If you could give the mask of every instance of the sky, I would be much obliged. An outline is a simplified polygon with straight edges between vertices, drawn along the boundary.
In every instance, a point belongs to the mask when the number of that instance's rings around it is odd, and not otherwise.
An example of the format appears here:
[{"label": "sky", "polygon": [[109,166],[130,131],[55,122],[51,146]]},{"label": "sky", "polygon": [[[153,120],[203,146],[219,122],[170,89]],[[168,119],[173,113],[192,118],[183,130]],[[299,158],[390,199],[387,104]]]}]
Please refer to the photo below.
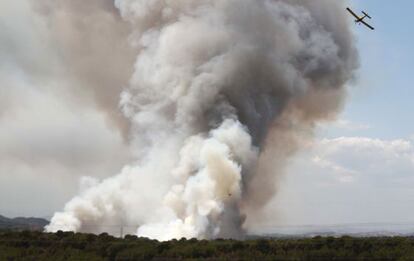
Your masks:
[{"label": "sky", "polygon": [[280,210],[280,219],[278,225],[284,226],[352,224],[365,223],[394,223],[399,224],[414,223],[414,216],[411,207],[414,201],[414,123],[412,114],[414,107],[412,100],[414,93],[412,70],[414,66],[414,29],[411,25],[414,21],[411,11],[414,7],[413,1],[380,2],[372,0],[358,1],[354,0],[349,6],[356,12],[363,10],[369,13],[373,19],[368,21],[377,29],[372,31],[356,24],[354,30],[360,55],[360,67],[355,82],[349,84],[350,94],[344,109],[336,122],[322,124],[318,128],[316,142],[292,160],[279,190],[279,194],[267,208]]},{"label": "sky", "polygon": [[[374,18],[369,21],[377,30],[371,31],[362,26],[355,25],[354,30],[360,55],[360,68],[353,83],[349,83],[349,97],[343,111],[335,122],[322,123],[317,127],[315,140],[291,159],[276,196],[268,205],[269,212],[278,209],[278,218],[262,226],[316,225],[367,223],[414,223],[414,212],[411,207],[414,202],[414,122],[412,118],[414,90],[411,70],[414,66],[414,29],[410,25],[414,24],[414,2],[406,0],[380,3],[375,0],[353,1],[349,4],[356,11],[365,10]],[[45,32],[44,22],[33,17],[25,0],[10,5],[7,0],[0,0],[0,106],[0,214],[11,216],[30,216],[49,217],[79,191],[79,181],[82,176],[107,177],[118,172],[129,159],[129,152],[122,135],[114,126],[115,117],[95,108],[96,103],[109,103],[116,112],[117,107],[112,102],[111,97],[99,97],[80,88],[59,88],[60,85],[82,85],[85,79],[72,78],[66,83],[59,82],[61,75],[72,75],[60,67],[59,58],[70,59],[71,54],[55,48]],[[93,68],[93,61],[83,61],[81,65],[76,63],[73,68]],[[120,76],[111,74],[109,69],[108,81],[117,81]],[[126,53],[120,55],[120,61],[128,57]],[[82,46],[81,51],[89,51]]]},{"label": "sky", "polygon": [[396,4],[379,4],[374,0],[368,1],[357,1],[353,4],[356,10],[367,10],[376,16],[372,21],[378,29],[373,33],[357,26],[355,31],[358,37],[358,42],[361,58],[361,68],[359,74],[359,80],[344,112],[345,117],[351,118],[355,121],[366,122],[373,126],[363,134],[375,137],[389,139],[408,138],[413,134],[414,124],[411,114],[412,106],[411,98],[414,92],[411,75],[412,66],[414,62],[412,48],[414,41],[414,29],[410,25],[413,21],[410,10],[414,7],[414,3],[407,1],[400,1]]}]

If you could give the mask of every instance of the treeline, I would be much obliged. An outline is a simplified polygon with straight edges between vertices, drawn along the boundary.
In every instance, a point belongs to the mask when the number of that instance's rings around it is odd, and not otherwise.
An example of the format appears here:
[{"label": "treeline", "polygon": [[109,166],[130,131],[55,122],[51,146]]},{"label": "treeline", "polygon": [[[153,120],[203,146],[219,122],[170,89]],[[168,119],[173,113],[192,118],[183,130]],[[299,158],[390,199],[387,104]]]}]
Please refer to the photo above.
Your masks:
[{"label": "treeline", "polygon": [[123,239],[115,238],[105,233],[100,235],[84,234],[77,234],[70,232],[45,233],[24,231],[25,232],[0,232],[0,260],[198,260],[202,259],[219,260],[414,260],[414,238],[408,237],[396,237],[360,238],[342,237],[338,238],[328,237],[318,237],[307,239],[285,239],[281,240],[261,239],[241,241],[216,239],[212,241],[191,239],[185,239],[162,242],[134,236],[127,236]]}]

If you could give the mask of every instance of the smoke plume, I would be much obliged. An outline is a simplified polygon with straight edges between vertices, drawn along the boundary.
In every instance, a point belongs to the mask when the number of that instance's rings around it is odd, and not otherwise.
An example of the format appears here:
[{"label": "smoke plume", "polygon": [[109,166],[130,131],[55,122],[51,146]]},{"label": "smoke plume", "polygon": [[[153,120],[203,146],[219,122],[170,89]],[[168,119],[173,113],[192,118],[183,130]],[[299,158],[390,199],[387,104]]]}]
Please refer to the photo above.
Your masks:
[{"label": "smoke plume", "polygon": [[357,66],[357,55],[344,11],[344,1],[318,0],[306,1],[293,0],[114,0],[121,16],[130,26],[129,42],[138,51],[134,68],[127,88],[121,93],[120,106],[130,125],[130,142],[135,161],[123,169],[119,175],[100,181],[85,177],[82,191],[66,205],[63,212],[55,213],[47,231],[63,230],[97,232],[105,230],[105,224],[136,225],[138,235],[164,240],[183,237],[191,238],[242,237],[247,223],[254,222],[263,207],[276,194],[277,180],[283,171],[284,162],[300,147],[301,142],[312,135],[312,128],[317,121],[333,118],[341,108],[345,95],[345,87]]},{"label": "smoke plume", "polygon": [[[128,42],[128,38],[131,28],[129,23],[121,19],[119,14],[112,0],[90,0],[86,2],[81,0],[47,0],[41,1],[31,0],[32,8],[43,17],[46,25],[51,49],[57,51],[53,59],[57,60],[54,71],[59,82],[63,80],[70,83],[70,87],[63,87],[65,95],[69,95],[74,102],[82,105],[87,104],[105,113],[109,125],[120,131],[125,138],[129,128],[129,123],[119,110],[119,94],[128,83],[129,77],[133,71],[134,60],[137,52]],[[46,78],[50,81],[52,71],[48,68]]]}]

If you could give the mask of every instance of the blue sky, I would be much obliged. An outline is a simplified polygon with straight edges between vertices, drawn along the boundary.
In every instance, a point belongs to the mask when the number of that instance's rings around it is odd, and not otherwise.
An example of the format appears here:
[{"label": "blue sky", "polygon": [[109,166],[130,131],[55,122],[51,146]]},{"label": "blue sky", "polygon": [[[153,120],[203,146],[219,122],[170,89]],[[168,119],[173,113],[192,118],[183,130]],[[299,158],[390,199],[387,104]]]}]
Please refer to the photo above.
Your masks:
[{"label": "blue sky", "polygon": [[376,28],[375,32],[368,30],[362,26],[355,26],[354,30],[357,36],[358,46],[360,52],[361,66],[358,76],[358,81],[352,88],[351,95],[342,116],[350,121],[367,124],[372,127],[359,134],[372,137],[388,139],[408,137],[414,134],[414,123],[412,118],[414,90],[413,81],[414,55],[412,48],[414,44],[414,37],[413,18],[414,2],[406,0],[395,2],[380,2],[374,0],[352,1],[351,7],[356,11],[365,10],[374,18],[370,21]]},{"label": "blue sky", "polygon": [[414,212],[410,209],[414,202],[414,125],[412,113],[414,109],[413,99],[414,95],[413,79],[414,75],[414,30],[413,1],[385,1],[369,0],[359,1],[353,0],[349,5],[357,14],[363,9],[373,17],[369,22],[376,28],[374,32],[356,24],[353,29],[355,33],[360,56],[361,65],[355,82],[350,84],[349,98],[337,122],[320,126],[315,143],[292,160],[287,169],[287,173],[281,183],[279,194],[268,207],[269,212],[279,211],[280,220],[267,226],[306,225],[352,224],[363,223],[379,223],[414,224]]}]

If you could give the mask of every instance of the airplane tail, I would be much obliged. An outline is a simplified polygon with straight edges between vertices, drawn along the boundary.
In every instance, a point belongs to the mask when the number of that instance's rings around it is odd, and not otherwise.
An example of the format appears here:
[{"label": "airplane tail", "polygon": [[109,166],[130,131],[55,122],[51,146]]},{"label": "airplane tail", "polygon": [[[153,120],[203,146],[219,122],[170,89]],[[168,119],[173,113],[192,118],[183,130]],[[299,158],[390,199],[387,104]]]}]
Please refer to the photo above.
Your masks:
[{"label": "airplane tail", "polygon": [[363,14],[370,19],[371,19],[371,18],[368,13],[367,13],[363,11],[362,12]]}]

